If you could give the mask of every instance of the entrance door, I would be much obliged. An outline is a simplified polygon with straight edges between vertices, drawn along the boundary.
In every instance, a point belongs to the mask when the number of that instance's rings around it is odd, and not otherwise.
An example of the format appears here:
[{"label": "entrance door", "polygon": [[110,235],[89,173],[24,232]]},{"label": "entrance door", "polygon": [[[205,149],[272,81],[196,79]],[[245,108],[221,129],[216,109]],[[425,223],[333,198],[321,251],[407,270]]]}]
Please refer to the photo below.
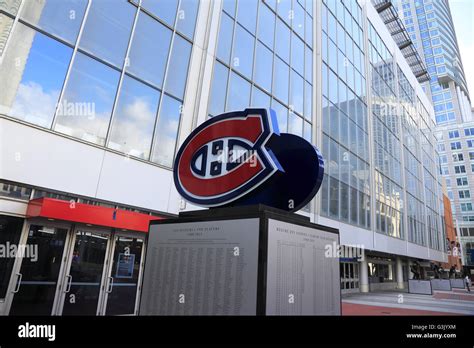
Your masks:
[{"label": "entrance door", "polygon": [[113,256],[107,274],[107,284],[101,314],[110,315],[132,315],[137,314],[137,305],[139,294],[142,269],[142,262],[144,251],[144,239],[135,236],[119,235],[114,236]]},{"label": "entrance door", "polygon": [[73,245],[69,258],[64,284],[62,291],[62,297],[61,301],[62,305],[58,309],[58,314],[67,315],[98,315],[99,301],[105,288],[104,283],[104,278],[105,260],[107,260],[107,252],[109,241],[110,233],[81,228],[76,228]]},{"label": "entrance door", "polygon": [[342,293],[346,293],[359,292],[359,264],[354,262],[340,262],[341,280],[341,289]]},{"label": "entrance door", "polygon": [[[11,315],[51,315],[55,298],[65,245],[67,241],[68,228],[55,227],[54,225],[36,224],[31,223],[26,231],[27,235],[23,256],[16,263],[22,265],[15,267],[16,271],[16,278],[11,292],[13,296],[9,313]],[[25,241],[24,237],[21,241]]]}]

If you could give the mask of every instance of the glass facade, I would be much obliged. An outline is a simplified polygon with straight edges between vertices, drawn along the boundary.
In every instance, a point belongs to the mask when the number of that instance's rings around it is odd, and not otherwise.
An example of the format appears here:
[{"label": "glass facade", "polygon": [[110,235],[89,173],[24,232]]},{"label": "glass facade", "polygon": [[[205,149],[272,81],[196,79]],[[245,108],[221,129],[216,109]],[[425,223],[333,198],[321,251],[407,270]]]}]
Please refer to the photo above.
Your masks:
[{"label": "glass facade", "polygon": [[218,39],[208,111],[210,117],[227,111],[243,109],[250,106],[263,107],[272,107],[277,113],[280,130],[302,136],[311,141],[312,135],[313,77],[313,5],[311,1],[245,1],[227,0],[223,2]]},{"label": "glass facade", "polygon": [[370,202],[371,194],[370,187],[368,118],[366,88],[366,74],[362,8],[354,1],[325,1],[322,6],[322,40],[321,44],[322,60],[322,153],[326,160],[326,166],[323,184],[320,192],[321,200],[321,215],[342,221],[365,228],[371,228]]},{"label": "glass facade", "polygon": [[[21,7],[19,1],[2,1],[0,23],[7,23],[4,36],[10,39],[11,44],[4,54],[0,79],[5,82],[5,93],[0,94],[0,112],[7,115],[95,145],[107,147],[133,157],[171,167],[175,151],[176,139],[179,126],[199,4],[189,0],[159,2],[151,1],[100,0],[47,0],[43,1],[25,1]],[[19,20],[12,32],[10,23],[18,14]],[[0,43],[0,55],[7,40],[3,39]]]},{"label": "glass facade", "polygon": [[393,237],[404,238],[405,234],[403,221],[404,211],[404,195],[402,187],[401,134],[399,119],[396,76],[393,57],[371,23],[369,23],[369,54],[371,77],[371,90],[372,122],[374,157],[376,212],[375,210],[376,231]]}]

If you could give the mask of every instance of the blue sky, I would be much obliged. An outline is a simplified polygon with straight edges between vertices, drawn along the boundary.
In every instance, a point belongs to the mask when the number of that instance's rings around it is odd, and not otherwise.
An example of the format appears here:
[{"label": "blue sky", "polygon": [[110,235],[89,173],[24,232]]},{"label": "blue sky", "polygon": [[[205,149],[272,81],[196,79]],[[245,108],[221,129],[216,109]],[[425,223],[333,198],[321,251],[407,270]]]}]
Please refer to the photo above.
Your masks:
[{"label": "blue sky", "polygon": [[449,0],[453,21],[455,26],[456,34],[461,53],[461,57],[465,72],[469,91],[471,98],[472,104],[474,107],[474,66],[473,62],[474,56],[474,0]]}]

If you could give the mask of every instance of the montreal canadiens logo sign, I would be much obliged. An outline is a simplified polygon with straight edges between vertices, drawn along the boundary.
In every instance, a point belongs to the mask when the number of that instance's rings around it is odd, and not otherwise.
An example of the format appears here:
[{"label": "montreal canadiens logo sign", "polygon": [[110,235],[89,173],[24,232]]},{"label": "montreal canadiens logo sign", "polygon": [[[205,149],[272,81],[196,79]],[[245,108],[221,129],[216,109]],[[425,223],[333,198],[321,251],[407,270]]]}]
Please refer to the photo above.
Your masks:
[{"label": "montreal canadiens logo sign", "polygon": [[174,179],[176,188],[183,198],[194,204],[206,207],[231,206],[258,204],[264,204],[289,211],[295,211],[302,208],[314,197],[321,184],[324,171],[324,161],[318,149],[302,138],[292,134],[280,133],[274,111],[265,109],[247,109],[243,111],[226,113],[209,119],[194,130],[181,145],[174,163]]}]

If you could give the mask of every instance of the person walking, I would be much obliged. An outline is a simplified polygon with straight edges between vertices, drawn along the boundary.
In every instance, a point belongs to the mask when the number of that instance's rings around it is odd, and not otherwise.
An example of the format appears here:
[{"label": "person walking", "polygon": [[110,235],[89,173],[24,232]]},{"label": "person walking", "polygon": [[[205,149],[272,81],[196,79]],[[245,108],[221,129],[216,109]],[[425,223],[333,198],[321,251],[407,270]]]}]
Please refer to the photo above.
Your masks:
[{"label": "person walking", "polygon": [[468,275],[466,275],[465,280],[465,284],[468,291],[468,292],[472,292],[470,291],[471,281]]}]

